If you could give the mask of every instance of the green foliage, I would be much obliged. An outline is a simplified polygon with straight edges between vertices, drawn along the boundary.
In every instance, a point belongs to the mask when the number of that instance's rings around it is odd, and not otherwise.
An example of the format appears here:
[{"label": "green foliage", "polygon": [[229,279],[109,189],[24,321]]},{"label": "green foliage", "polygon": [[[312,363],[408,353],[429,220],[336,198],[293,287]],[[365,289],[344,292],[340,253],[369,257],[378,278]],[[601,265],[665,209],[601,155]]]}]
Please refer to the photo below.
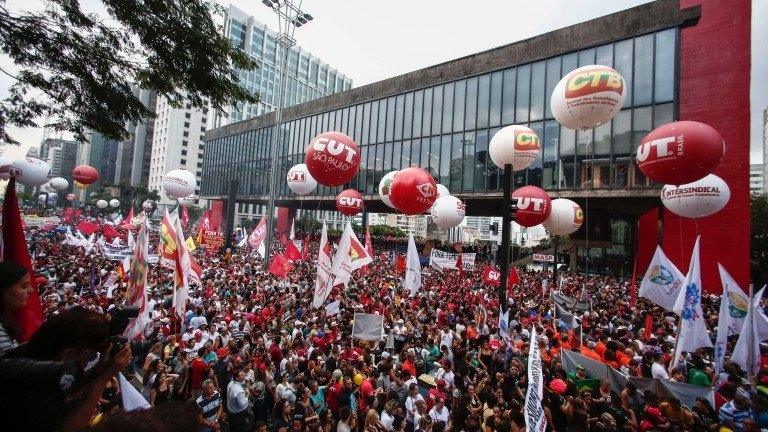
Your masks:
[{"label": "green foliage", "polygon": [[[127,182],[123,182],[116,186],[120,189],[120,194],[122,205],[126,208],[132,201],[135,206],[140,206],[145,200],[150,199],[157,202],[160,198],[158,192],[154,190],[150,190],[144,185],[132,186]],[[189,218],[192,220],[191,213]]]},{"label": "green foliage", "polygon": [[11,10],[4,0],[0,0],[0,52],[9,57],[18,69],[15,73],[0,69],[14,80],[7,97],[0,102],[0,141],[16,143],[9,133],[9,127],[36,127],[38,118],[54,119],[47,125],[58,131],[70,131],[81,141],[86,140],[86,131],[93,130],[110,139],[123,139],[129,137],[125,125],[155,115],[132,92],[131,83],[156,91],[178,107],[188,100],[196,109],[208,105],[216,111],[240,101],[257,102],[258,96],[241,87],[231,68],[250,70],[257,66],[248,55],[232,45],[214,21],[214,15],[222,15],[223,8],[211,0],[101,0],[107,16],[84,13],[78,0],[45,0],[45,9],[39,12]]},{"label": "green foliage", "polygon": [[408,235],[403,230],[395,226],[383,225],[370,225],[369,228],[372,236],[386,236],[401,237],[405,237]]},{"label": "green foliage", "polygon": [[256,224],[257,223],[253,220],[248,218],[244,218],[240,220],[240,225],[248,230]]},{"label": "green foliage", "polygon": [[559,244],[562,245],[570,240],[569,236],[565,235],[566,236],[560,236],[556,235],[554,236],[550,235],[540,241],[538,245],[532,247],[533,251],[537,251],[536,252],[548,249],[554,246],[554,240],[557,239],[559,240]]},{"label": "green foliage", "polygon": [[758,195],[756,194],[751,196],[751,226],[750,261],[752,281],[755,287],[761,287],[768,282],[768,195],[764,194]]},{"label": "green foliage", "polygon": [[322,229],[322,224],[316,219],[305,213],[299,218],[295,220],[295,229],[300,232],[305,233],[316,233]]}]

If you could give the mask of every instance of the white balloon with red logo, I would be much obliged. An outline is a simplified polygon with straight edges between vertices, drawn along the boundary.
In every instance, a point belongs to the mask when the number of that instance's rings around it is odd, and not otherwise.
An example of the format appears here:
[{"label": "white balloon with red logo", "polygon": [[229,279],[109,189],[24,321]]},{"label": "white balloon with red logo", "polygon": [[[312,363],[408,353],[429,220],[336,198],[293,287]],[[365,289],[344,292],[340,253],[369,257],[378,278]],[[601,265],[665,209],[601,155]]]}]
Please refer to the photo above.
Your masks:
[{"label": "white balloon with red logo", "polygon": [[662,188],[661,195],[662,202],[667,209],[677,215],[688,218],[695,219],[706,217],[717,213],[726,206],[730,198],[730,188],[724,180],[714,174],[710,174],[699,180],[678,186],[674,185],[666,185]]},{"label": "white balloon with red logo", "polygon": [[299,195],[306,195],[315,190],[317,186],[317,181],[313,178],[308,169],[306,164],[296,164],[287,172],[287,183],[290,190]]},{"label": "white balloon with red logo", "polygon": [[48,163],[36,158],[28,157],[23,157],[15,160],[12,164],[12,172],[16,177],[17,182],[26,186],[34,187],[41,186],[49,180],[50,167]]},{"label": "white balloon with red logo", "polygon": [[437,184],[436,186],[437,190],[438,198],[444,196],[451,196],[449,189],[445,186],[441,184]]},{"label": "white balloon with red logo", "polygon": [[360,213],[363,208],[363,196],[359,191],[352,189],[348,189],[339,193],[336,198],[336,206],[338,211],[347,216],[353,216]]},{"label": "white balloon with red logo", "polygon": [[514,191],[511,196],[517,199],[517,210],[515,222],[524,227],[532,227],[543,223],[548,217],[551,212],[551,199],[547,193],[542,189],[535,186],[525,186]]},{"label": "white balloon with red logo", "polygon": [[360,150],[352,138],[340,132],[324,132],[313,138],[308,147],[306,155],[306,164],[310,173],[320,184],[331,187],[340,186],[350,181],[357,174],[360,164]]},{"label": "white balloon with red logo", "polygon": [[168,172],[163,179],[163,187],[167,195],[176,199],[188,196],[194,193],[197,186],[196,176],[191,171],[180,169],[176,169]]},{"label": "white balloon with red logo", "polygon": [[587,65],[579,68],[565,75],[555,87],[550,100],[552,112],[556,120],[562,125],[572,129],[590,129],[610,121],[621,110],[627,95],[626,83],[620,73],[608,66],[596,65]]},{"label": "white balloon with red logo", "polygon": [[383,176],[379,184],[378,189],[378,194],[381,199],[388,207],[395,208],[391,201],[389,196],[389,192],[391,188],[392,181],[394,177],[399,171],[391,171]]},{"label": "white balloon with red logo", "polygon": [[528,127],[519,125],[511,125],[503,128],[496,132],[489,143],[489,154],[493,163],[499,168],[504,169],[505,165],[511,164],[514,171],[520,171],[525,169],[533,163],[538,157],[540,153],[540,142],[536,133]]},{"label": "white balloon with red logo", "polygon": [[568,199],[562,198],[551,200],[551,210],[548,218],[544,221],[543,225],[551,234],[560,235],[568,235],[578,230],[584,222],[584,213],[580,206],[576,203]]},{"label": "white balloon with red logo", "polygon": [[430,214],[435,225],[442,229],[454,228],[460,224],[464,220],[466,213],[466,205],[459,199],[450,195],[444,195],[437,198],[431,208]]},{"label": "white balloon with red logo", "polygon": [[399,171],[394,177],[391,186],[389,196],[392,203],[401,213],[408,215],[414,215],[426,212],[434,203],[437,198],[437,190],[436,183],[431,175],[423,169],[416,167],[410,167]]}]

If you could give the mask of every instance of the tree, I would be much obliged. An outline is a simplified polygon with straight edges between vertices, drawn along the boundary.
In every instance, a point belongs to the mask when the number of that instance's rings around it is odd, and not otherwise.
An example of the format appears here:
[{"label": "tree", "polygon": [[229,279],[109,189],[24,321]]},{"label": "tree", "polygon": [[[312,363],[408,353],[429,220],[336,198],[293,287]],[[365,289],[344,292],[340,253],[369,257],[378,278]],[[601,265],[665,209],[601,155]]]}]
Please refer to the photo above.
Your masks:
[{"label": "tree", "polygon": [[197,108],[206,106],[206,98],[213,110],[220,110],[239,101],[258,102],[258,96],[241,87],[232,67],[250,71],[257,65],[247,54],[232,45],[214,21],[214,15],[221,15],[224,9],[210,0],[102,0],[106,17],[83,12],[79,0],[46,0],[44,12],[11,12],[4,0],[0,0],[0,51],[13,61],[19,71],[0,70],[14,80],[7,98],[0,102],[0,141],[18,143],[9,135],[8,126],[36,127],[38,118],[54,119],[48,125],[57,131],[71,131],[78,140],[85,141],[87,130],[93,130],[110,139],[123,139],[129,136],[124,124],[153,116],[153,107],[145,107],[130,89],[133,83],[167,97],[171,106],[180,107],[187,101]]},{"label": "tree", "polygon": [[370,225],[369,228],[372,236],[385,236],[402,237],[406,237],[407,235],[403,230],[399,228],[394,226],[384,225]]},{"label": "tree", "polygon": [[322,229],[322,224],[316,219],[305,213],[295,221],[295,230],[304,234],[309,233],[316,233]]},{"label": "tree", "polygon": [[751,236],[750,251],[751,263],[750,261],[752,281],[755,287],[761,287],[768,282],[768,222],[768,195],[764,194],[755,194],[751,196]]}]

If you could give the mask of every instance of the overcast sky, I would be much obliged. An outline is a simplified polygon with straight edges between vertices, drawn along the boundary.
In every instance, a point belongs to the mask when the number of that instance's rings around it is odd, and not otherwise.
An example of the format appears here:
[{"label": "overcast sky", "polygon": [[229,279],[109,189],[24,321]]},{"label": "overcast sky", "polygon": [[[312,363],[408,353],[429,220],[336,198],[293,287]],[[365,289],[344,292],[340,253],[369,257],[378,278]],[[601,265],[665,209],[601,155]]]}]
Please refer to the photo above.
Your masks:
[{"label": "overcast sky", "polygon": [[[355,87],[530,37],[648,2],[643,0],[497,0],[491,1],[427,0],[304,0],[301,7],[315,18],[311,23],[298,29],[295,36],[299,45],[352,78]],[[753,0],[752,140],[751,157],[753,162],[762,160],[762,112],[768,105],[768,31],[768,0]],[[216,0],[226,6],[231,3],[272,28],[277,29],[277,16],[258,0]],[[42,129],[15,131],[26,147],[38,145],[42,135]],[[4,96],[11,81],[0,75],[0,96]],[[9,0],[11,7],[25,7],[35,0]],[[99,7],[99,0],[80,0],[90,7]],[[0,58],[0,65],[8,67],[8,60]]]}]

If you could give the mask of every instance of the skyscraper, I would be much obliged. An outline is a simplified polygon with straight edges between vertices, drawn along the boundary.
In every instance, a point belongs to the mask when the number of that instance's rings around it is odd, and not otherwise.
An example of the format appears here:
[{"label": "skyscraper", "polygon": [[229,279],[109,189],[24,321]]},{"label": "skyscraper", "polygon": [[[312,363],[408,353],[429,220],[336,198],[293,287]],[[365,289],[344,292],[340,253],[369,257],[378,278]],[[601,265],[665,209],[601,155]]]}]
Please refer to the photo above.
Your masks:
[{"label": "skyscraper", "polygon": [[72,172],[78,162],[80,151],[81,143],[75,141],[52,138],[48,138],[43,141],[40,147],[39,158],[47,162],[51,166],[50,173],[50,177],[62,177],[68,180],[70,184],[66,190],[60,193],[67,194],[73,190]]},{"label": "skyscraper", "polygon": [[[150,155],[153,139],[154,119],[141,119],[140,121],[125,125],[129,133],[128,138],[118,143],[116,153],[114,183],[126,182],[133,186],[147,184],[150,165]],[[142,89],[135,84],[132,89],[135,96],[147,107],[151,110],[155,109],[157,98],[156,91]]]}]

